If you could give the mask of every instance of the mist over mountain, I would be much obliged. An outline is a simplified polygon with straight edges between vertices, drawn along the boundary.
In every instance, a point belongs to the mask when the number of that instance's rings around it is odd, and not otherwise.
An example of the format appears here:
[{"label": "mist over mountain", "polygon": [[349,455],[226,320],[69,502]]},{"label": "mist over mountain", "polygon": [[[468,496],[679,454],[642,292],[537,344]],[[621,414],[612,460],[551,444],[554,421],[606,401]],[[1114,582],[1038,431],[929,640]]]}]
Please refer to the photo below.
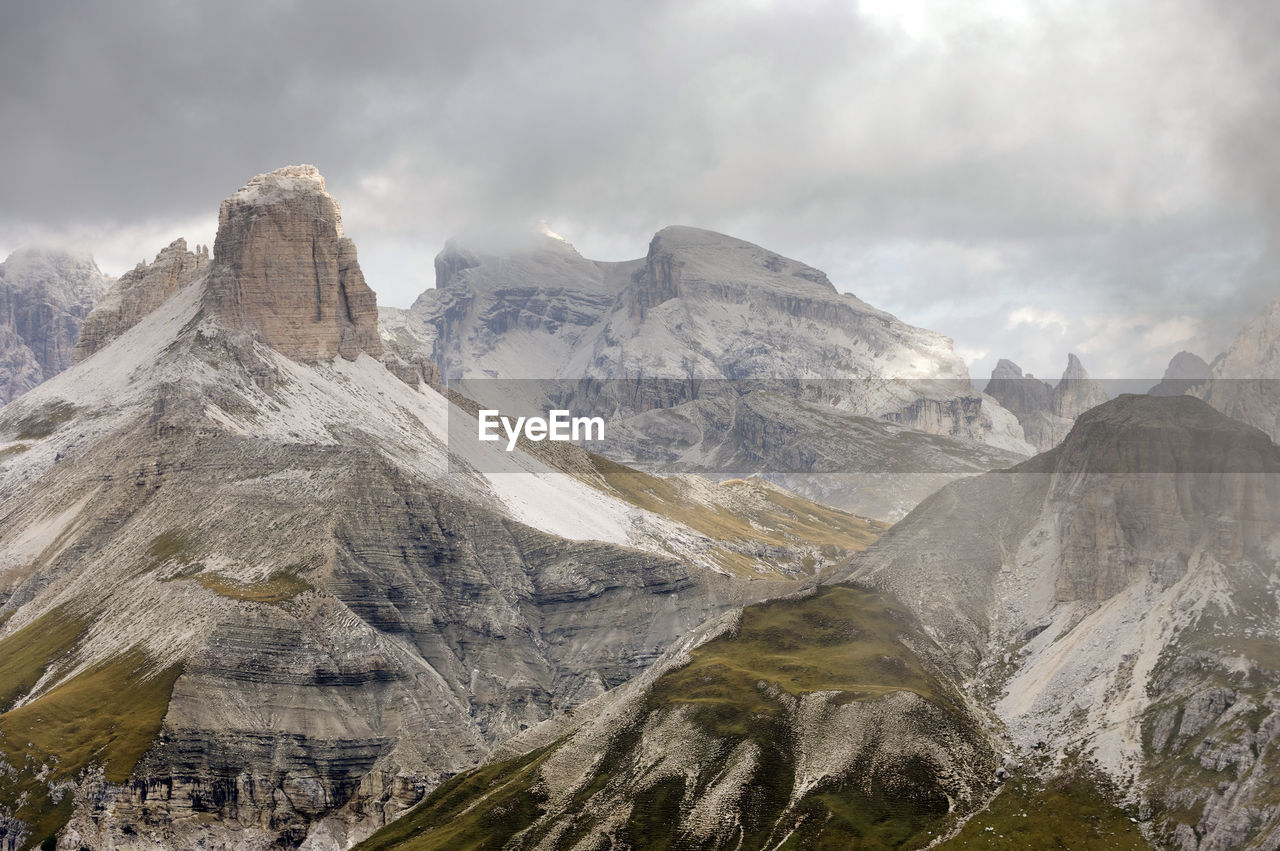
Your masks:
[{"label": "mist over mountain", "polygon": [[5,403],[70,366],[81,326],[91,310],[113,281],[101,272],[90,256],[65,250],[30,248],[13,253],[0,266],[0,404]]},{"label": "mist over mountain", "polygon": [[[593,262],[550,231],[452,240],[434,260],[437,284],[407,310],[380,308],[326,179],[311,165],[258,174],[221,203],[213,249],[178,239],[112,283],[86,257],[20,253],[0,268],[22,344],[21,394],[0,410],[0,836],[8,847],[167,848],[653,847],[974,847],[994,834],[1022,847],[1271,848],[1280,837],[1273,773],[1279,720],[1280,459],[1270,393],[1280,330],[1264,311],[1212,365],[1183,352],[1149,395],[1112,398],[1074,353],[1054,386],[1003,359],[980,392],[950,341],[839,291],[821,270],[737,238],[691,227],[664,227],[635,261]],[[608,439],[581,445],[520,438],[509,448],[476,436],[483,406],[526,412],[560,407],[606,419]]]}]

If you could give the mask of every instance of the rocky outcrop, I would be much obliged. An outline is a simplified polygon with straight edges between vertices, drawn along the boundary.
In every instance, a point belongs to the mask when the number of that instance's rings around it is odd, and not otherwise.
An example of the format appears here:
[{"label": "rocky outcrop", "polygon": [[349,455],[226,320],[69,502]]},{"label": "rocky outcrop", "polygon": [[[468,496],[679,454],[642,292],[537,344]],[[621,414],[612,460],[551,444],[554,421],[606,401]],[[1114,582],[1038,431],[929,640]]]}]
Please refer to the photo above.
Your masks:
[{"label": "rocky outcrop", "polygon": [[1165,371],[1161,381],[1148,390],[1148,394],[1158,396],[1183,395],[1192,392],[1206,382],[1212,375],[1212,367],[1196,354],[1186,351],[1180,351],[1171,360]]},{"label": "rocky outcrop", "polygon": [[[539,726],[503,746],[504,761],[482,770],[502,778],[502,793],[494,796],[480,774],[465,778],[452,801],[431,800],[373,839],[376,847],[409,848],[404,836],[428,847],[449,847],[449,831],[498,822],[521,837],[543,837],[541,847],[663,847],[700,848],[849,847],[883,848],[921,845],[949,831],[981,805],[994,788],[1000,762],[997,743],[956,688],[916,648],[937,648],[895,601],[862,588],[828,588],[811,595],[745,609],[740,618],[724,617],[672,649],[647,672],[568,719]],[[442,817],[445,810],[459,814],[456,821]]]},{"label": "rocky outcrop", "polygon": [[1195,398],[1124,395],[1081,414],[1062,445],[1016,467],[950,485],[925,501],[853,564],[850,577],[899,594],[1006,724],[1016,743],[1030,750],[1090,750],[1142,812],[1146,830],[1164,845],[1200,848],[1272,848],[1280,838],[1273,786],[1263,779],[1280,754],[1280,672],[1270,660],[1280,657],[1280,620],[1270,591],[1280,579],[1275,540],[1280,531],[1280,449],[1258,430],[1227,418]]},{"label": "rocky outcrop", "polygon": [[195,252],[188,251],[185,239],[179,238],[161,251],[149,266],[144,260],[121,277],[85,320],[74,353],[75,361],[81,361],[103,348],[162,304],[178,290],[196,280],[209,266],[208,246],[197,246]]},{"label": "rocky outcrop", "polygon": [[352,241],[344,237],[339,206],[326,190],[324,179],[313,165],[285,167],[256,177],[222,203],[205,301],[208,311],[224,325],[249,332],[292,359],[307,362],[331,360],[336,355],[352,360],[363,351],[377,358],[381,353],[375,296],[364,280]]},{"label": "rocky outcrop", "polygon": [[1280,299],[1265,307],[1256,318],[1240,331],[1226,352],[1214,361],[1211,380],[1194,392],[1220,411],[1263,430],[1275,440],[1280,440]]},{"label": "rocky outcrop", "polygon": [[1041,451],[1049,450],[1064,438],[1079,415],[1107,401],[1108,395],[1101,383],[1091,379],[1076,354],[1069,354],[1067,367],[1057,385],[1052,388],[1030,374],[1024,375],[1018,365],[1002,358],[993,371],[985,392],[1015,414],[1022,427],[1027,440]]},{"label": "rocky outcrop", "polygon": [[[746,518],[728,528],[743,552],[726,550],[671,510],[661,515],[608,489],[555,470],[524,451],[454,441],[448,423],[468,415],[431,387],[436,375],[419,362],[323,359],[323,352],[375,354],[362,323],[275,324],[268,305],[305,302],[287,268],[302,266],[323,312],[358,282],[338,230],[337,209],[311,170],[286,169],[253,182],[224,206],[216,260],[125,331],[128,358],[101,349],[0,411],[0,657],[28,659],[2,677],[0,736],[0,846],[49,836],[70,847],[136,847],[345,848],[364,838],[450,775],[472,767],[504,739],[598,697],[634,677],[707,619],[797,586],[765,563],[790,549],[800,574],[833,563],[841,551],[820,508],[779,492],[758,500],[786,499],[797,525],[826,533],[813,556]],[[148,269],[181,285],[188,256],[179,243]],[[722,529],[725,510],[689,506],[701,525]],[[142,269],[127,293],[152,294]],[[634,470],[612,471],[621,493]]]},{"label": "rocky outcrop", "polygon": [[0,265],[0,404],[4,404],[70,366],[74,361],[73,353],[82,324],[110,284],[111,279],[99,271],[91,256],[47,249],[24,249],[15,252]]},{"label": "rocky outcrop", "polygon": [[[424,292],[408,312],[385,311],[385,321],[420,341],[453,387],[490,407],[511,408],[516,400],[502,397],[520,383],[519,408],[571,407],[576,413],[606,416],[608,433],[626,434],[625,445],[644,452],[616,458],[663,472],[695,472],[726,477],[755,471],[815,499],[834,499],[837,507],[858,512],[874,505],[885,520],[899,515],[902,505],[970,467],[971,458],[984,455],[1009,461],[1032,452],[1015,417],[970,385],[966,368],[946,337],[909,325],[835,288],[822,271],[740,239],[697,228],[668,226],[653,236],[645,258],[613,264],[586,259],[560,238],[541,233],[504,241],[500,249],[451,240],[436,260],[437,288]],[[771,389],[804,405],[777,411],[800,448],[820,441],[829,461],[829,432],[816,409],[826,407],[829,424],[855,417],[884,422],[874,448],[855,441],[851,431],[836,465],[843,471],[895,443],[902,428],[939,436],[927,482],[879,500],[866,479],[855,499],[852,487],[790,476],[803,470],[750,466],[714,470],[707,459],[740,457],[732,420],[715,413],[730,395],[747,396],[766,381],[777,382]],[[671,433],[689,434],[694,421],[707,428],[677,456],[662,444]],[[948,455],[947,447],[959,447],[963,459]]]}]

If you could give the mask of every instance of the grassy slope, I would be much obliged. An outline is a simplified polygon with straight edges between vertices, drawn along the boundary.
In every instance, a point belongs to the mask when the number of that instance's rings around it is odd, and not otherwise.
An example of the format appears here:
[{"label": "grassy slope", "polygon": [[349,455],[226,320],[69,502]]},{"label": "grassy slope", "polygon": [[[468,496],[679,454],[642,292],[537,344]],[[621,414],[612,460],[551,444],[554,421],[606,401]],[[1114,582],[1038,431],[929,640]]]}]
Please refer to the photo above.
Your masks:
[{"label": "grassy slope", "polygon": [[[899,637],[911,622],[895,601],[869,590],[833,586],[805,599],[776,601],[745,609],[741,630],[695,649],[691,663],[658,679],[648,698],[646,716],[682,705],[693,707],[695,723],[726,742],[722,756],[746,738],[760,746],[762,768],[744,806],[743,849],[773,846],[784,836],[775,830],[785,811],[788,824],[803,823],[782,847],[878,848],[920,846],[946,824],[946,799],[863,791],[856,778],[819,788],[786,812],[795,765],[785,703],[756,685],[764,682],[794,696],[816,691],[841,691],[847,700],[865,699],[904,689],[945,704],[944,689],[924,669]],[[410,813],[366,842],[360,849],[429,849],[499,847],[515,836],[515,847],[531,847],[545,830],[545,824],[520,837],[543,813],[536,772],[545,751],[481,768],[450,781]],[[630,818],[617,837],[624,847],[645,848],[682,847],[673,834],[687,791],[681,778],[670,778],[644,787],[635,796]],[[571,823],[556,847],[568,847],[592,828],[593,818],[580,812],[590,798],[626,781],[644,721],[621,732],[601,758],[594,780],[577,795],[565,814]],[[698,784],[711,783],[724,765],[707,765]],[[926,770],[924,766],[905,765],[904,776]]]},{"label": "grassy slope", "polygon": [[1083,768],[1075,768],[1046,782],[1030,777],[1010,780],[985,810],[969,821],[959,833],[938,847],[947,851],[967,851],[971,849],[990,849],[994,851],[1022,851],[1026,849],[1070,849],[1076,851],[1147,849],[1151,847],[1125,811],[1111,802],[1116,797],[1103,778]]},{"label": "grassy slope", "polygon": [[[30,839],[38,844],[61,828],[70,816],[72,796],[64,793],[57,802],[50,793],[50,785],[77,778],[86,767],[102,765],[107,781],[119,783],[127,779],[158,733],[180,668],[175,666],[159,671],[139,652],[134,652],[63,682],[31,702],[0,714],[0,753],[15,771],[0,775],[0,802],[31,828]],[[86,629],[86,622],[55,610],[0,642],[0,689],[6,697],[5,707],[27,694],[44,672],[72,650]],[[35,776],[47,767],[43,781]]]}]

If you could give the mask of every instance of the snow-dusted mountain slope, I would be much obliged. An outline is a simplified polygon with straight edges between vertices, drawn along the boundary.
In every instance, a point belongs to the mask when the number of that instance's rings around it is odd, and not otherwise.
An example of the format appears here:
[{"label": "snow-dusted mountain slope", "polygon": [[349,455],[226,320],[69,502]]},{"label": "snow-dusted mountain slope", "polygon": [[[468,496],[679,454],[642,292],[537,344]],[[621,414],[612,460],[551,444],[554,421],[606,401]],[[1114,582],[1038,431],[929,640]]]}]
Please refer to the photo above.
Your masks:
[{"label": "snow-dusted mountain slope", "polygon": [[[505,738],[631,679],[703,621],[790,587],[779,575],[815,569],[868,542],[879,530],[856,518],[826,512],[836,538],[804,550],[797,541],[809,510],[796,499],[775,511],[769,494],[726,495],[707,482],[648,501],[615,469],[606,476],[573,475],[525,452],[450,441],[447,421],[464,413],[381,347],[369,291],[322,178],[312,167],[292,167],[258,177],[224,204],[213,256],[173,278],[177,288],[144,316],[123,316],[80,363],[0,410],[0,759],[0,835],[16,846],[50,837],[73,847],[345,847],[396,815],[446,776],[472,765]],[[779,536],[716,521],[716,505],[757,504],[757,517],[791,516],[796,528]]]},{"label": "snow-dusted mountain slope", "polygon": [[[902,445],[894,428],[876,429],[876,419],[958,442],[933,442],[928,451],[897,459],[897,468],[915,465],[930,476],[928,483],[890,495],[872,495],[871,478],[855,489],[821,477],[788,476],[785,485],[853,511],[894,518],[945,480],[1009,463],[1032,452],[1014,415],[969,384],[967,370],[945,336],[909,325],[847,293],[840,294],[821,271],[744,241],[691,227],[668,227],[655,235],[644,259],[618,263],[592,262],[558,237],[532,234],[486,250],[451,241],[436,259],[437,281],[408,311],[383,310],[383,324],[427,352],[448,381],[469,396],[498,407],[561,405],[610,415],[611,431],[626,431],[628,453],[616,457],[654,469],[730,476],[754,472],[783,483],[785,474],[862,472],[855,459],[885,456]],[[715,422],[706,411],[756,391],[759,380],[781,380],[773,389],[804,403],[805,412],[790,430],[802,446],[808,438],[800,424],[825,411],[832,422],[855,416],[869,420],[836,454],[830,469],[808,470],[775,465],[776,455],[767,452],[744,467],[716,471],[701,462],[708,458],[741,456],[741,440],[725,429],[700,430],[697,449],[682,453],[686,468],[647,450],[690,421]],[[526,398],[511,399],[512,384],[491,379],[527,379]]]},{"label": "snow-dusted mountain slope", "polygon": [[1122,396],[1082,414],[1061,446],[1011,469],[949,485],[925,501],[855,562],[843,576],[894,593],[949,653],[974,694],[987,699],[1025,754],[1045,747],[1060,760],[1079,754],[1092,756],[1141,809],[1148,834],[1163,846],[1187,848],[1273,848],[1280,839],[1280,809],[1274,781],[1280,734],[1280,451],[1261,431],[1228,419],[1193,397]]}]

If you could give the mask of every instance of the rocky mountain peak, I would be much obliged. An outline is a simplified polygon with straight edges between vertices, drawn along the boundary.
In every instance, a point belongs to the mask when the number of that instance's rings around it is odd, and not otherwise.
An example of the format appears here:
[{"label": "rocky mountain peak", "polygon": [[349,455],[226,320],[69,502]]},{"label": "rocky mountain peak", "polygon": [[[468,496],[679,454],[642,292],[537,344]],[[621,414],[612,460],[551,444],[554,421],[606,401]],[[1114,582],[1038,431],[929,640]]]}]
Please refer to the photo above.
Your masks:
[{"label": "rocky mountain peak", "polygon": [[705,229],[686,226],[669,226],[657,232],[650,243],[640,284],[635,296],[638,313],[643,314],[646,310],[670,299],[686,295],[686,284],[692,285],[694,295],[706,286],[730,280],[740,287],[767,291],[781,296],[802,297],[827,297],[837,295],[837,291],[824,272],[746,241]]},{"label": "rocky mountain peak", "polygon": [[1107,401],[1109,397],[1101,383],[1091,379],[1079,358],[1073,353],[1068,355],[1068,364],[1058,385],[1054,388],[1051,409],[1055,415],[1069,419],[1073,419],[1088,410]]},{"label": "rocky mountain peak", "polygon": [[1032,376],[1025,376],[1019,365],[1007,359],[1000,359],[995,367],[992,371],[991,380],[1012,379],[1019,379]]},{"label": "rocky mountain peak", "polygon": [[0,266],[0,404],[4,404],[73,364],[73,351],[81,324],[111,283],[111,279],[100,271],[90,255],[80,251],[42,247],[27,247],[14,252]]},{"label": "rocky mountain peak", "polygon": [[1001,358],[993,372],[985,392],[1016,415],[1028,441],[1043,452],[1058,444],[1067,433],[1076,417],[1085,411],[1105,402],[1109,397],[1101,383],[1091,379],[1079,357],[1072,353],[1059,383],[1053,387],[1028,373],[1024,375],[1017,363]]},{"label": "rocky mountain peak", "polygon": [[289,166],[255,177],[221,203],[213,263],[205,295],[205,305],[223,324],[253,333],[290,358],[305,362],[328,360],[337,355],[353,360],[361,351],[377,357],[381,354],[375,293],[367,286],[358,263],[354,243],[343,235],[339,203],[327,192],[324,179],[313,165]]},{"label": "rocky mountain peak", "polygon": [[1186,351],[1180,351],[1171,360],[1164,373],[1160,382],[1149,390],[1148,394],[1157,396],[1182,395],[1206,381],[1212,374],[1212,367],[1196,354]]},{"label": "rocky mountain peak", "polygon": [[189,251],[185,239],[178,238],[159,252],[150,265],[141,260],[134,269],[127,272],[95,307],[83,324],[74,352],[76,362],[82,361],[110,343],[163,303],[178,290],[191,283],[210,267],[208,246],[197,246],[195,252]]},{"label": "rocky mountain peak", "polygon": [[[1224,415],[1203,401],[1191,396],[1161,397],[1145,395],[1123,394],[1082,414],[1061,445],[1061,468],[1077,472],[1172,472],[1193,471],[1212,466],[1215,472],[1229,472],[1217,466],[1225,462],[1236,471],[1278,471],[1280,455],[1265,432]],[[1144,444],[1158,444],[1158,452],[1143,450]]]}]

